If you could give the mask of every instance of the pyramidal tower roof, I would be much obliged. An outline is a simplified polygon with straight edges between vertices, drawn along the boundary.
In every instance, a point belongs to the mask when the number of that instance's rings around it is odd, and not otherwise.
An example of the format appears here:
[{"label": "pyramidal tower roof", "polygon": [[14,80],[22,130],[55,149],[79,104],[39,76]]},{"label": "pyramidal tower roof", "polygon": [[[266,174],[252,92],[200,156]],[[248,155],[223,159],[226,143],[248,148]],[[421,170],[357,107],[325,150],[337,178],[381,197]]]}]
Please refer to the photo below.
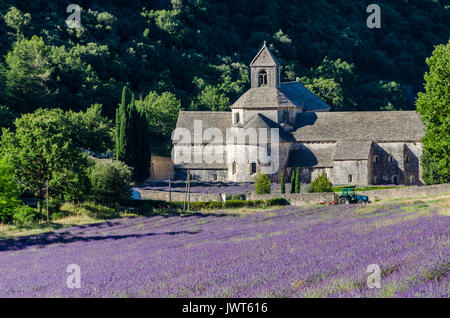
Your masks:
[{"label": "pyramidal tower roof", "polygon": [[274,55],[272,54],[267,46],[265,40],[263,46],[260,50],[250,64],[250,67],[269,67],[280,66],[279,62],[278,61]]}]

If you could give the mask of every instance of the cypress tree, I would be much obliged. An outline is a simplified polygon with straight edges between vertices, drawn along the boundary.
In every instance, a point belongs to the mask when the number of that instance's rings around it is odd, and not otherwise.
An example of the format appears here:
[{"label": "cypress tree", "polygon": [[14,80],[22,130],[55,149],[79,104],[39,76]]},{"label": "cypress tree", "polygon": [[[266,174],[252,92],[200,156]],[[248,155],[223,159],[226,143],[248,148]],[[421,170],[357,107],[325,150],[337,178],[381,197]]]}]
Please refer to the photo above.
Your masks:
[{"label": "cypress tree", "polygon": [[296,193],[300,193],[300,181],[299,172],[299,168],[296,169],[295,182],[295,191]]},{"label": "cypress tree", "polygon": [[283,172],[281,175],[280,188],[281,186],[281,194],[284,194],[285,192],[285,182],[284,180],[285,176]]},{"label": "cypress tree", "polygon": [[122,92],[122,98],[117,111],[116,112],[116,158],[121,161],[125,161],[126,152],[127,132],[127,113],[126,96],[128,88],[125,85]]},{"label": "cypress tree", "polygon": [[294,193],[295,193],[295,170],[292,174],[291,179],[291,191],[289,192]]}]

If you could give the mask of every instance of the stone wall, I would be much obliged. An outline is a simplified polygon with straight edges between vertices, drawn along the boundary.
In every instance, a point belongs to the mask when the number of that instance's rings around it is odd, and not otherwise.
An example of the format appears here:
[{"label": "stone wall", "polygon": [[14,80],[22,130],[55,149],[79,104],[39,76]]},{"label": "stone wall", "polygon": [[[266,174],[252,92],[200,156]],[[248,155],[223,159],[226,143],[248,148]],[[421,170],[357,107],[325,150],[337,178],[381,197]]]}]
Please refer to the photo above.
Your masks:
[{"label": "stone wall", "polygon": [[382,190],[362,191],[357,191],[358,194],[367,195],[370,201],[389,199],[400,198],[417,197],[442,193],[450,193],[450,184],[440,184],[442,185],[422,186],[413,186],[402,188],[395,188]]},{"label": "stone wall", "polygon": [[330,202],[334,201],[334,193],[312,193],[290,194],[269,194],[259,195],[252,193],[250,193],[247,198],[249,200],[265,200],[274,198],[281,197],[285,198],[291,205],[314,204]]},{"label": "stone wall", "polygon": [[[169,192],[165,191],[147,190],[137,190],[141,195],[142,200],[158,200],[169,201]],[[190,202],[200,202],[217,201],[222,200],[219,194],[195,193],[190,193]],[[172,192],[171,194],[173,202],[183,202],[185,199],[185,193],[179,192]]]}]

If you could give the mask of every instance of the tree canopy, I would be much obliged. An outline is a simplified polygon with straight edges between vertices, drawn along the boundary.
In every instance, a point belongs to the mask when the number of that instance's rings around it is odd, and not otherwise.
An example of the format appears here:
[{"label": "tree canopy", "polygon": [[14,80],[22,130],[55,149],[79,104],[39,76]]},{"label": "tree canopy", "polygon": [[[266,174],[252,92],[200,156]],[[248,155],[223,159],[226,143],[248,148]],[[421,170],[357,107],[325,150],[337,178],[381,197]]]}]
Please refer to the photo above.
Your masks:
[{"label": "tree canopy", "polygon": [[420,93],[417,102],[417,110],[421,115],[426,128],[426,133],[423,142],[423,154],[422,158],[423,178],[427,184],[444,183],[450,182],[450,41],[445,45],[440,45],[435,48],[431,57],[427,59],[427,63],[430,69],[424,76],[425,82],[425,93]]}]

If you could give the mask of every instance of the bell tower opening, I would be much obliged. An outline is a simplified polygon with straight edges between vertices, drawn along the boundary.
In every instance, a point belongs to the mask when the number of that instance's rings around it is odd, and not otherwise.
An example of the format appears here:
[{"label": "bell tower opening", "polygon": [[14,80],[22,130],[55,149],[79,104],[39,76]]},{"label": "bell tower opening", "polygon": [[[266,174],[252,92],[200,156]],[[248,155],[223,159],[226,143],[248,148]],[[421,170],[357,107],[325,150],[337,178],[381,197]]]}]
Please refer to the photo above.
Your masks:
[{"label": "bell tower opening", "polygon": [[265,86],[278,88],[280,84],[280,65],[278,61],[275,57],[270,51],[265,42],[263,46],[250,64],[251,76],[251,87],[260,87]]}]

